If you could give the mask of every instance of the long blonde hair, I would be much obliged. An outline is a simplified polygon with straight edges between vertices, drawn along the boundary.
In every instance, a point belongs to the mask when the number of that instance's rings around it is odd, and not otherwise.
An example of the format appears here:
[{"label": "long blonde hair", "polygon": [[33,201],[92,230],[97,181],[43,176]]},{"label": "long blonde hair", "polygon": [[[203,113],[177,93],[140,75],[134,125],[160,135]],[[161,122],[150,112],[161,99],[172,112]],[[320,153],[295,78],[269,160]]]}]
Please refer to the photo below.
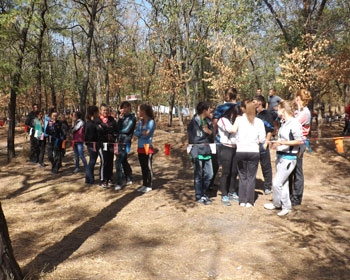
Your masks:
[{"label": "long blonde hair", "polygon": [[249,122],[252,124],[254,124],[254,120],[256,115],[256,109],[255,105],[252,101],[248,101],[246,102],[245,103],[245,109],[246,107],[245,113]]},{"label": "long blonde hair", "polygon": [[278,108],[284,109],[287,114],[291,116],[294,116],[294,111],[292,102],[287,100],[281,100],[278,105]]}]

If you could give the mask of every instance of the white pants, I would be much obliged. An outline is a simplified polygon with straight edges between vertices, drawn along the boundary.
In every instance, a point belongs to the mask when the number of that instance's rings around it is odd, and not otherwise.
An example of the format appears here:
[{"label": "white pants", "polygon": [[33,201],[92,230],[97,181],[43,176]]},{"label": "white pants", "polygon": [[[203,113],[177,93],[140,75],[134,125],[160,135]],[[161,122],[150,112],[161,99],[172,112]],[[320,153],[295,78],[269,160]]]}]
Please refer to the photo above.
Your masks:
[{"label": "white pants", "polygon": [[296,165],[296,159],[294,160],[287,159],[278,156],[276,160],[276,172],[275,177],[273,181],[273,202],[274,206],[279,208],[286,209],[290,210],[292,207],[290,199],[289,188],[289,181],[288,177],[294,169]]}]

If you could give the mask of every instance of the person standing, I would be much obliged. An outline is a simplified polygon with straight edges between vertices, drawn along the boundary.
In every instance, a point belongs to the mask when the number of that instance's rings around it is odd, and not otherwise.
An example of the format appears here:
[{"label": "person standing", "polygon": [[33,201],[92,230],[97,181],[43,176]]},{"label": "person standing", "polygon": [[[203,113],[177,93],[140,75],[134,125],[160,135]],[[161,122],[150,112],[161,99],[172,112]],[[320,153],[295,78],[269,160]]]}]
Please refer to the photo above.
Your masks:
[{"label": "person standing", "polygon": [[209,144],[214,142],[214,132],[210,117],[211,110],[209,102],[199,102],[196,108],[197,113],[192,118],[187,128],[189,144],[193,145],[190,152],[194,167],[194,185],[196,201],[201,204],[208,205],[212,203],[211,199],[206,194],[206,192],[213,176],[213,170],[211,156],[212,153]]},{"label": "person standing", "polygon": [[135,116],[131,111],[131,104],[127,101],[123,101],[120,106],[120,112],[117,125],[118,129],[118,134],[117,138],[118,144],[118,152],[115,164],[116,164],[117,186],[116,184],[115,190],[120,190],[124,184],[122,184],[123,178],[123,169],[125,174],[126,185],[132,184],[132,169],[128,161],[128,155],[131,146],[131,142],[136,124],[136,120]]},{"label": "person standing", "polygon": [[[214,131],[214,137],[217,136],[216,139],[217,143],[220,143],[219,134],[217,134],[218,132],[218,127],[217,125],[218,121],[225,113],[226,112],[237,104],[237,93],[238,95],[237,89],[233,87],[230,87],[225,90],[224,99],[224,103],[216,107],[213,113],[211,118]],[[220,159],[219,159],[217,154],[212,154],[213,176],[211,180],[211,182],[209,186],[209,190],[214,188],[214,183],[216,175],[219,169],[219,164]],[[220,147],[222,146],[218,146],[218,154],[220,154]]]},{"label": "person standing", "polygon": [[82,115],[79,111],[75,111],[72,115],[72,142],[75,158],[75,168],[73,171],[74,174],[80,172],[79,163],[79,157],[84,165],[84,169],[86,169],[87,163],[84,153],[84,135],[85,123],[82,119]]},{"label": "person standing", "polygon": [[98,133],[99,150],[99,154],[101,162],[100,167],[100,182],[101,186],[105,189],[110,187],[113,171],[114,147],[117,131],[117,124],[114,118],[109,115],[109,110],[106,104],[102,103],[100,107],[100,118],[96,120],[97,129]]},{"label": "person standing", "polygon": [[225,113],[224,116],[219,119],[217,123],[218,127],[218,132],[220,141],[219,152],[220,163],[222,167],[222,171],[220,181],[220,183],[222,198],[221,200],[223,205],[227,206],[231,206],[230,200],[238,202],[238,186],[236,186],[236,178],[238,174],[237,166],[236,153],[236,138],[234,133],[232,133],[233,128],[233,124],[237,116],[242,114],[242,112],[239,105],[234,106]]},{"label": "person standing", "polygon": [[303,143],[299,145],[299,149],[295,168],[289,178],[289,182],[290,194],[292,206],[300,205],[302,203],[302,199],[304,190],[303,160],[303,156],[305,152],[306,148],[306,141],[309,141],[308,136],[310,131],[311,121],[311,113],[307,106],[308,102],[311,100],[311,96],[310,92],[304,89],[300,89],[295,93],[294,98],[294,102],[296,106],[296,109],[294,114],[296,119],[299,121],[302,127]]},{"label": "person standing", "polygon": [[141,104],[138,108],[138,115],[141,120],[139,122],[135,131],[135,135],[138,139],[138,150],[137,148],[139,162],[141,167],[142,177],[143,184],[137,191],[145,193],[153,190],[152,184],[153,174],[152,162],[154,151],[152,141],[155,129],[154,113],[151,105],[145,104]]},{"label": "person standing", "polygon": [[266,105],[266,109],[271,113],[274,119],[274,129],[273,136],[276,135],[279,127],[279,118],[277,112],[277,107],[279,103],[280,101],[281,103],[282,98],[276,95],[276,91],[275,88],[271,88],[269,91],[268,101]]},{"label": "person standing", "polygon": [[266,139],[265,143],[260,145],[260,163],[264,179],[264,191],[265,195],[271,194],[272,184],[272,171],[270,151],[269,146],[269,142],[272,136],[274,130],[274,126],[273,124],[274,120],[272,115],[270,111],[266,110],[266,103],[265,99],[262,95],[258,95],[254,97],[253,102],[256,107],[257,117],[263,121],[265,129],[266,135]]},{"label": "person standing", "polygon": [[259,86],[259,88],[257,88],[256,92],[256,96],[262,96],[262,90]]},{"label": "person standing", "polygon": [[64,139],[64,133],[62,129],[62,125],[60,121],[58,119],[58,114],[56,110],[51,111],[51,117],[49,121],[45,131],[48,136],[49,140],[48,141],[48,157],[51,163],[51,173],[54,174],[58,173],[58,170],[61,168],[63,155],[62,143]]},{"label": "person standing", "polygon": [[239,205],[245,207],[253,207],[255,199],[255,183],[258,167],[260,155],[259,150],[259,146],[265,142],[266,135],[263,121],[256,117],[255,105],[251,100],[244,103],[245,108],[244,113],[241,117],[237,117],[232,130],[233,134],[237,132],[237,150],[236,154],[237,160],[239,179]]},{"label": "person standing", "polygon": [[282,209],[277,215],[280,216],[285,216],[291,211],[292,207],[289,190],[288,178],[296,166],[298,153],[300,144],[302,144],[302,127],[299,121],[294,118],[294,113],[292,107],[291,102],[283,100],[278,104],[278,115],[284,121],[278,132],[278,140],[273,143],[277,147],[276,168],[276,173],[273,182],[273,203],[264,204],[264,208],[269,210]]},{"label": "person standing", "polygon": [[35,129],[34,136],[34,140],[36,148],[38,167],[45,167],[44,160],[45,149],[46,145],[46,141],[44,135],[44,127],[43,112],[41,111],[36,111],[36,117],[34,120],[34,131]]},{"label": "person standing", "polygon": [[86,120],[85,131],[85,135],[84,140],[87,147],[88,152],[89,156],[89,161],[85,169],[85,183],[90,185],[94,184],[94,169],[98,156],[98,152],[100,148],[100,144],[98,140],[97,122],[99,122],[99,110],[97,106],[89,106],[87,109]]},{"label": "person standing", "polygon": [[36,118],[38,110],[38,104],[34,103],[32,106],[32,110],[27,116],[25,123],[27,131],[30,137],[30,152],[29,159],[30,163],[35,164],[38,162],[38,152],[37,154],[38,146],[37,140],[34,136],[35,131],[34,128],[34,119]]}]

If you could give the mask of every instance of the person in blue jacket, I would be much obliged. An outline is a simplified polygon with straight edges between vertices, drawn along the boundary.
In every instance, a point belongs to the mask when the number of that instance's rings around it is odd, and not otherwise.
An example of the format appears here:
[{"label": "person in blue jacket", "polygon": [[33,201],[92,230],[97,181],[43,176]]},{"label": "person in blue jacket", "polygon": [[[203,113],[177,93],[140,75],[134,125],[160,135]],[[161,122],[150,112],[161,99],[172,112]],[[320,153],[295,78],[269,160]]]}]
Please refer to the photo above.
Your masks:
[{"label": "person in blue jacket", "polygon": [[154,152],[154,148],[152,142],[153,137],[155,129],[154,113],[151,105],[145,104],[141,104],[138,108],[138,115],[141,120],[139,122],[135,131],[135,135],[138,139],[138,150],[137,148],[139,162],[141,167],[143,184],[138,190],[139,192],[143,192],[145,193],[150,191],[153,189],[152,184],[153,173],[152,164],[152,160]]}]

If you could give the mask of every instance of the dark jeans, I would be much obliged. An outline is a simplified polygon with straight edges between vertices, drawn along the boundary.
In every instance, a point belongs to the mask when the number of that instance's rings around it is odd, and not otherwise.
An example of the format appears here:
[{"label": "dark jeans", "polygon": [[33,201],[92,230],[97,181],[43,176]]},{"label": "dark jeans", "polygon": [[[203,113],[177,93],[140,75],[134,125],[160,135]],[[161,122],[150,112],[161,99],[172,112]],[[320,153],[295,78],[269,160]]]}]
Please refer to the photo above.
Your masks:
[{"label": "dark jeans", "polygon": [[44,140],[38,140],[39,150],[40,150],[39,153],[38,162],[39,164],[43,164],[45,152],[46,144],[46,140],[44,137]]},{"label": "dark jeans", "polygon": [[98,152],[97,151],[92,148],[94,147],[87,146],[87,148],[89,156],[89,162],[86,167],[85,172],[86,176],[85,177],[85,182],[89,184],[93,184],[94,182],[94,168],[97,160],[98,154]]},{"label": "dark jeans", "polygon": [[138,157],[141,168],[142,174],[143,186],[152,188],[153,171],[152,166],[152,162],[153,154],[149,154],[147,155],[142,153],[138,153]]},{"label": "dark jeans", "polygon": [[36,137],[32,136],[30,136],[30,161],[35,163],[38,162],[39,158],[40,149],[39,145],[39,141]]},{"label": "dark jeans", "polygon": [[303,164],[303,156],[306,149],[306,145],[304,144],[300,146],[295,168],[289,177],[289,181],[290,197],[292,205],[299,205],[302,203],[302,199],[304,190],[304,185]]},{"label": "dark jeans", "polygon": [[244,152],[238,152],[236,153],[238,169],[239,177],[239,203],[249,203],[254,205],[255,197],[255,184],[256,176],[258,168],[260,153]]},{"label": "dark jeans", "polygon": [[[219,169],[219,163],[220,165],[219,161],[218,154],[212,154],[212,162],[213,176],[210,183],[210,187],[214,187],[215,178],[217,173]],[[219,153],[219,149],[218,147],[220,146],[217,146],[217,153]]]},{"label": "dark jeans", "polygon": [[113,144],[108,144],[107,149],[108,150],[104,150],[103,147],[99,149],[99,154],[101,162],[100,167],[100,181],[103,182],[109,181],[112,179],[113,171],[114,148]]},{"label": "dark jeans", "polygon": [[222,167],[222,173],[220,181],[220,185],[222,196],[226,196],[229,194],[227,193],[232,193],[237,192],[236,185],[236,178],[238,174],[236,156],[236,148],[229,147],[225,146],[220,146],[219,150],[220,156],[219,155],[220,161],[220,163]]},{"label": "dark jeans", "polygon": [[193,159],[194,169],[194,185],[196,201],[202,198],[200,197],[204,196],[210,184],[211,180],[213,176],[213,172],[212,163],[211,159],[207,160],[203,160]]},{"label": "dark jeans", "polygon": [[126,179],[131,179],[132,174],[132,170],[130,165],[127,160],[128,155],[126,151],[119,151],[115,162],[116,166],[117,182],[118,185],[122,185],[123,175],[123,170]]},{"label": "dark jeans", "polygon": [[52,167],[52,173],[57,173],[60,167],[62,166],[63,150],[61,147],[61,143],[60,141],[56,144],[53,142],[49,142],[48,145],[48,157]]},{"label": "dark jeans", "polygon": [[268,146],[266,150],[264,150],[260,149],[260,163],[264,179],[264,189],[271,190],[272,186],[272,170],[271,161],[270,150]]}]

